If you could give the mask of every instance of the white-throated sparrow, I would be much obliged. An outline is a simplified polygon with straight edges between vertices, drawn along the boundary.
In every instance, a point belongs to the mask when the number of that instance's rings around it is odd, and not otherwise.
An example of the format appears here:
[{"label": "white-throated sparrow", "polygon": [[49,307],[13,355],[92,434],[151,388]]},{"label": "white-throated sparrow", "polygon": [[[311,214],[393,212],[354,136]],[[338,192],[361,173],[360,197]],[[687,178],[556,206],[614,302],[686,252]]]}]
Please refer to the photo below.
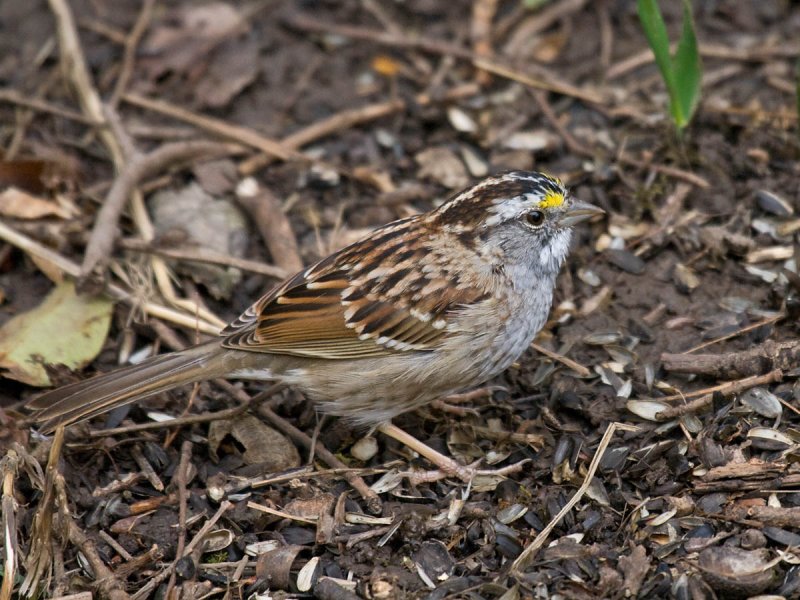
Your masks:
[{"label": "white-throated sparrow", "polygon": [[[395,416],[446,394],[482,383],[507,368],[527,348],[548,317],[557,274],[568,253],[573,225],[603,211],[570,198],[560,181],[540,173],[516,171],[491,177],[456,195],[436,209],[382,226],[364,239],[338,251],[293,276],[261,298],[221,332],[221,338],[181,351],[158,356],[141,363],[48,392],[29,402],[47,431],[187,383],[220,377],[279,380],[298,388],[327,412],[366,425],[380,425],[383,431],[409,444],[389,422]],[[464,477],[470,474],[452,460],[425,447],[413,447],[441,467]]]}]

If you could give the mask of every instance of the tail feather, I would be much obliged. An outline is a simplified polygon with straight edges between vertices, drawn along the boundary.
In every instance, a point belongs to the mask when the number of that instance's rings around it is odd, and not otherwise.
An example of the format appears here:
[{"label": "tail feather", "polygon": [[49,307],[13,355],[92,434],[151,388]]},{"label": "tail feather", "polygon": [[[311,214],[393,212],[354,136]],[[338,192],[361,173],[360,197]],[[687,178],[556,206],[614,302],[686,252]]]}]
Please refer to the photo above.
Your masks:
[{"label": "tail feather", "polygon": [[214,341],[177,352],[170,353],[147,359],[141,363],[123,368],[47,392],[31,401],[27,406],[39,412],[35,415],[36,420],[42,423],[41,431],[47,434],[60,425],[66,425],[87,419],[116,407],[131,403],[188,383],[214,378],[225,374],[225,358],[219,342]]}]

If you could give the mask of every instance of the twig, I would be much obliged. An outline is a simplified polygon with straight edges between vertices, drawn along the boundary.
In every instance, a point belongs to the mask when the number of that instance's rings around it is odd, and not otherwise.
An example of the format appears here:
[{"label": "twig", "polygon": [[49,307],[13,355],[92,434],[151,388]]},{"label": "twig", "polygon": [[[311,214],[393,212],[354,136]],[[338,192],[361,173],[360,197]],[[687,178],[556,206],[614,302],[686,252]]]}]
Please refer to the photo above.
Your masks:
[{"label": "twig", "polygon": [[121,580],[125,580],[132,575],[140,573],[144,569],[152,565],[153,562],[161,557],[161,552],[157,544],[152,544],[148,550],[136,556],[132,556],[130,560],[123,563],[118,566],[115,571],[116,576]]},{"label": "twig", "polygon": [[515,70],[507,66],[483,59],[476,59],[472,61],[474,66],[499,76],[532,88],[551,92],[578,99],[591,104],[604,104],[605,98],[597,92],[582,89],[563,81],[550,81],[528,75]]},{"label": "twig", "polygon": [[124,559],[129,562],[135,558],[123,547],[109,534],[104,530],[100,530],[98,533],[99,537],[112,548]]},{"label": "twig", "polygon": [[546,356],[563,364],[577,373],[580,377],[587,377],[591,375],[591,371],[589,369],[564,355],[550,350],[536,343],[531,343],[530,347],[536,351]]},{"label": "twig", "polygon": [[673,372],[699,374],[720,378],[730,379],[762,374],[775,369],[790,370],[796,366],[800,360],[800,340],[791,340],[781,342],[767,341],[749,350],[719,354],[694,354],[682,353],[678,354],[664,353],[660,357],[665,369]]},{"label": "twig", "polygon": [[615,39],[614,30],[612,26],[609,5],[605,2],[595,3],[596,11],[600,33],[599,32],[600,45],[599,60],[602,71],[607,73],[610,66],[613,54],[613,48]]},{"label": "twig", "polygon": [[542,67],[537,67],[539,79],[518,72],[508,66],[477,56],[471,51],[460,46],[436,39],[373,30],[356,26],[327,23],[314,16],[296,13],[286,19],[288,26],[305,31],[323,33],[332,33],[354,39],[366,40],[379,44],[399,48],[411,48],[434,54],[450,56],[471,62],[475,67],[534,88],[541,89],[580,99],[592,103],[602,103],[604,99],[600,94],[582,89],[562,80]]},{"label": "twig", "polygon": [[441,39],[407,35],[402,32],[382,31],[359,26],[326,22],[310,14],[296,12],[287,16],[284,20],[289,27],[305,32],[314,33],[329,33],[356,40],[362,40],[396,48],[421,50],[430,54],[449,55],[465,60],[470,60],[474,58],[474,54],[468,49]]},{"label": "twig", "polygon": [[56,481],[58,473],[58,465],[64,440],[64,427],[60,426],[56,430],[52,440],[48,455],[48,460],[45,472],[45,480],[43,493],[33,519],[31,530],[28,554],[25,560],[27,572],[26,577],[19,589],[19,596],[24,597],[34,594],[37,589],[43,577],[52,570],[52,537],[54,532],[53,523],[54,512],[57,498]]},{"label": "twig", "polygon": [[82,553],[91,567],[97,586],[101,594],[111,600],[130,600],[130,596],[124,589],[124,585],[104,563],[98,553],[93,543],[76,524],[66,510],[60,517],[66,519],[69,541],[77,547]]},{"label": "twig", "polygon": [[206,535],[210,532],[219,520],[229,509],[233,508],[234,504],[227,500],[223,500],[215,514],[205,522],[203,526],[186,546],[183,552],[183,557],[190,555],[204,539]]},{"label": "twig", "polygon": [[253,501],[248,501],[247,506],[252,509],[281,518],[309,524],[317,524],[317,519],[310,519],[294,515],[275,509],[273,509],[265,505],[260,504]]},{"label": "twig", "polygon": [[113,43],[120,46],[124,46],[126,38],[125,33],[117,27],[105,21],[100,20],[96,18],[85,17],[78,20],[78,24],[81,28],[95,33]]},{"label": "twig", "polygon": [[143,423],[103,430],[93,430],[88,433],[90,438],[97,438],[113,436],[121,434],[170,428],[209,422],[220,420],[230,419],[242,413],[248,408],[249,404],[244,403],[235,407],[215,412],[195,415],[190,415],[173,419],[162,421]]},{"label": "twig", "polygon": [[244,181],[237,189],[237,202],[250,214],[267,246],[273,261],[282,269],[290,274],[303,269],[303,263],[299,251],[297,242],[289,220],[284,213],[278,198],[267,188],[259,188],[254,179]]},{"label": "twig", "polygon": [[155,0],[143,0],[141,9],[134,25],[130,33],[126,38],[123,59],[119,74],[109,101],[109,105],[113,107],[117,106],[122,95],[126,89],[133,71],[137,47],[150,22],[155,4]]},{"label": "twig", "polygon": [[134,154],[114,181],[97,215],[86,250],[81,270],[81,279],[102,271],[112,255],[113,245],[118,233],[117,223],[132,191],[141,180],[160,172],[172,165],[201,156],[227,154],[241,151],[241,146],[205,141],[191,141],[166,144],[145,155]]},{"label": "twig", "polygon": [[259,150],[268,155],[283,160],[299,160],[304,162],[308,160],[306,156],[286,147],[282,143],[263,136],[248,128],[231,124],[211,117],[198,115],[162,100],[153,99],[131,93],[127,93],[122,96],[124,101],[135,106],[172,117],[179,120],[190,123],[200,128],[220,136]]},{"label": "twig", "polygon": [[[364,499],[367,503],[368,509],[376,514],[381,511],[381,501],[377,494],[369,488],[361,477],[347,470],[347,466],[321,444],[317,444],[316,453],[328,466],[334,469],[345,469],[344,476],[348,482]],[[258,412],[295,442],[307,449],[310,448],[311,440],[306,434],[278,415],[268,407],[262,405]],[[224,380],[216,380],[217,384],[242,402],[250,401],[248,394]]]},{"label": "twig", "polygon": [[510,431],[500,431],[484,426],[474,425],[470,425],[469,428],[478,436],[483,439],[502,442],[510,442],[539,447],[540,449],[544,444],[544,436],[539,434],[514,432]]},{"label": "twig", "polygon": [[664,165],[656,164],[636,159],[624,153],[620,153],[616,158],[618,162],[644,169],[649,169],[677,179],[685,181],[702,189],[706,189],[710,188],[710,184],[705,178],[690,172],[677,168]]},{"label": "twig", "polygon": [[728,334],[707,341],[697,345],[685,351],[684,354],[690,354],[699,350],[715,344],[732,338],[769,324],[774,323],[785,317],[785,314],[782,313],[776,316],[767,318],[761,321],[748,325]]},{"label": "twig", "polygon": [[530,564],[538,550],[544,545],[550,533],[570,510],[579,502],[588,489],[604,454],[614,434],[618,430],[633,432],[640,431],[637,427],[613,421],[607,428],[599,444],[585,476],[582,484],[573,496],[558,513],[513,562],[509,572],[516,577],[522,577],[524,571]]},{"label": "twig", "polygon": [[103,124],[77,112],[51,104],[40,99],[23,96],[17,91],[12,89],[5,88],[0,90],[0,101],[29,108],[37,111],[51,114],[86,125],[93,126],[98,126]]},{"label": "twig", "polygon": [[[50,7],[56,19],[61,64],[67,74],[68,79],[75,89],[84,114],[91,120],[98,123],[105,123],[106,119],[103,111],[101,99],[95,88],[90,75],[80,43],[75,22],[69,6],[65,0],[49,0]],[[123,157],[122,150],[116,138],[110,130],[102,128],[98,131],[100,137],[110,154],[115,167],[119,170],[123,163]]]},{"label": "twig", "polygon": [[574,154],[586,157],[594,157],[594,152],[578,141],[567,128],[563,125],[547,100],[546,94],[540,90],[534,90],[533,95],[544,116],[561,137],[569,150]]},{"label": "twig", "polygon": [[236,268],[241,270],[259,274],[278,279],[284,279],[292,273],[279,267],[257,261],[239,258],[215,251],[201,246],[180,248],[176,247],[164,247],[154,246],[138,239],[128,238],[118,240],[118,246],[123,249],[135,252],[153,253],[166,258],[183,261],[204,263]]},{"label": "twig", "polygon": [[[342,477],[347,473],[353,473],[364,476],[369,475],[383,475],[392,467],[397,465],[393,463],[381,467],[333,469],[317,469],[309,465],[290,470],[266,479],[260,476],[249,478],[237,478],[230,481],[223,486],[222,490],[227,494],[237,493],[249,488],[254,488],[288,482],[294,479],[334,477]],[[403,461],[396,461],[398,465]]]},{"label": "twig", "polygon": [[[783,377],[783,373],[779,368],[764,375],[749,377],[736,381],[729,382],[711,389],[726,396],[738,393],[756,386],[781,381]],[[713,400],[713,392],[702,396],[690,402],[663,410],[655,415],[659,421],[667,421],[688,414],[701,411],[712,404]],[[661,398],[656,401],[663,401],[667,398]]]},{"label": "twig", "polygon": [[539,34],[558,22],[567,18],[582,9],[588,0],[560,0],[560,1],[543,5],[535,14],[523,19],[512,19],[511,24],[520,24],[513,32],[506,36],[502,30],[495,33],[498,38],[508,40],[502,49],[502,54],[510,56],[516,56],[520,54],[521,47],[530,43],[530,40],[540,38]]},{"label": "twig", "polygon": [[[162,322],[157,320],[155,320],[148,324],[154,332],[161,343],[166,347],[172,350],[184,350],[189,344],[179,334]],[[197,335],[195,331],[195,337],[197,340]]]},{"label": "twig", "polygon": [[[191,330],[212,335],[219,335],[220,328],[203,320],[172,309],[151,301],[142,301],[133,294],[116,284],[108,284],[107,289],[108,295],[125,302],[153,317],[163,319]],[[0,238],[25,252],[31,256],[49,263],[71,276],[77,278],[80,274],[80,266],[52,250],[13,229],[0,220]]]},{"label": "twig", "polygon": [[726,509],[726,515],[734,519],[739,520],[752,519],[758,521],[762,526],[766,525],[776,527],[792,529],[797,529],[800,525],[800,507],[766,506],[751,505],[749,506],[738,505],[734,503]]},{"label": "twig", "polygon": [[89,591],[84,592],[79,592],[74,594],[62,595],[59,594],[53,597],[49,600],[93,600],[93,594]]},{"label": "twig", "polygon": [[142,473],[155,490],[160,492],[164,491],[164,487],[163,483],[155,472],[152,466],[146,458],[138,445],[134,445],[131,450],[131,454]]},{"label": "twig", "polygon": [[[345,110],[307,126],[287,136],[278,142],[284,148],[295,151],[313,142],[337,132],[407,109],[408,103],[400,99],[397,99]],[[436,101],[450,101],[475,95],[481,90],[477,84],[471,83],[454,87],[443,94],[434,98],[428,94],[419,94],[414,99],[415,105],[426,106]],[[268,152],[253,157],[242,162],[239,167],[240,174],[244,176],[251,175],[271,162],[275,158],[274,154]],[[180,119],[178,114],[174,113],[170,115]]]},{"label": "twig", "polygon": [[18,505],[15,498],[14,483],[20,464],[20,458],[15,449],[9,449],[4,457],[0,462],[0,472],[2,472],[2,499],[0,503],[0,509],[2,513],[2,535],[4,542],[3,580],[0,586],[0,600],[11,600],[19,562],[18,534],[16,516]]},{"label": "twig", "polygon": [[[181,448],[180,461],[179,466],[174,478],[174,481],[178,489],[179,505],[179,524],[178,541],[176,553],[176,561],[182,557],[186,542],[187,524],[186,526],[187,510],[187,485],[189,476],[190,462],[192,451],[192,443],[188,440],[183,442]],[[164,597],[171,598],[171,593],[175,584],[175,567],[173,567]]]},{"label": "twig", "polygon": [[[701,43],[698,47],[700,55],[704,57],[751,62],[771,61],[776,57],[791,58],[800,55],[800,45],[788,43],[772,44],[748,48],[737,48],[714,44]],[[654,56],[650,48],[638,52],[631,56],[618,62],[609,68],[606,75],[609,80],[620,77],[638,68],[654,61]],[[677,42],[670,45],[670,53],[676,52]]]},{"label": "twig", "polygon": [[[34,111],[30,110],[19,110],[16,115],[16,125],[14,132],[5,149],[4,156],[4,160],[14,160],[16,157],[24,142],[27,130],[35,115]],[[38,85],[33,93],[33,98],[42,98],[46,96],[50,88],[57,82],[57,78],[53,76],[55,73],[50,73],[41,84]]]},{"label": "twig", "polygon": [[140,589],[133,595],[132,600],[143,600],[149,597],[152,591],[165,579],[173,573],[179,558],[185,557],[192,553],[197,545],[201,543],[209,531],[215,526],[217,522],[228,510],[234,506],[230,501],[223,500],[215,514],[206,522],[186,547],[183,552],[182,556],[178,555],[172,563],[160,573],[152,578]]}]

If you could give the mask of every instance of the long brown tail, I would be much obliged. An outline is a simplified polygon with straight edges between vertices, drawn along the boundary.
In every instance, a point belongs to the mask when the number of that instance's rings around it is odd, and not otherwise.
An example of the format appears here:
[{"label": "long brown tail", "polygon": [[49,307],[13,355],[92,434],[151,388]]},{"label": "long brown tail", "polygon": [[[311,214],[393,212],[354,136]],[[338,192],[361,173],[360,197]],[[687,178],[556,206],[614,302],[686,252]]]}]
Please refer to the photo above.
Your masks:
[{"label": "long brown tail", "polygon": [[45,393],[28,403],[29,408],[39,411],[35,416],[36,420],[42,423],[41,431],[47,434],[60,425],[66,425],[90,418],[116,407],[137,401],[184,384],[223,376],[230,364],[217,340],[180,351],[161,355],[146,360],[139,364],[121,368],[109,373],[62,387]]}]

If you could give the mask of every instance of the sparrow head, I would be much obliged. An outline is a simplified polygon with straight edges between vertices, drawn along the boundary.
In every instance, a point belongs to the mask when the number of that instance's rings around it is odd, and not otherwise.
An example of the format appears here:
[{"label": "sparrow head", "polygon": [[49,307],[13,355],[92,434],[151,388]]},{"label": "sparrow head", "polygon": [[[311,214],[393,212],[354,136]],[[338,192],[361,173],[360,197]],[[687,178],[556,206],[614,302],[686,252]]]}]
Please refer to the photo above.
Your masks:
[{"label": "sparrow head", "polygon": [[557,271],[568,254],[572,228],[582,221],[603,213],[601,209],[573,198],[560,180],[539,172],[512,171],[488,178],[454,196],[431,214],[442,229],[457,235],[466,243],[475,247],[485,247],[492,251],[501,252],[504,261],[512,263],[537,264],[549,272]]}]

